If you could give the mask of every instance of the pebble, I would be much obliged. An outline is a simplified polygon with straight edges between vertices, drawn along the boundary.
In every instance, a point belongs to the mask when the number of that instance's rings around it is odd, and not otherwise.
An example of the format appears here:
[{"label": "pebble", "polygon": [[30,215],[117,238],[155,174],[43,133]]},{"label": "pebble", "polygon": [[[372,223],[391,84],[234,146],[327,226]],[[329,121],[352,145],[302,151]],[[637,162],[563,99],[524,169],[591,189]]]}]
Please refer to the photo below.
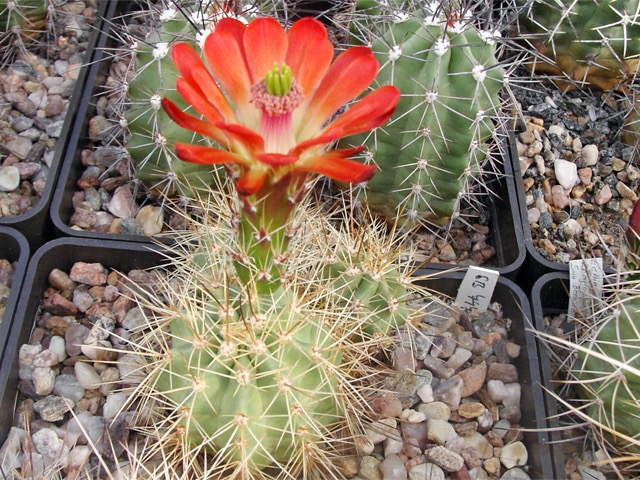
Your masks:
[{"label": "pebble", "polygon": [[74,403],[78,402],[85,396],[85,389],[80,384],[74,374],[62,373],[56,377],[52,392],[53,394],[67,399]]},{"label": "pebble", "polygon": [[599,150],[596,145],[590,144],[591,145],[586,145],[582,147],[581,152],[581,156],[585,166],[595,166],[599,159]]},{"label": "pebble", "polygon": [[464,382],[460,376],[454,376],[441,382],[433,391],[433,396],[435,401],[440,401],[449,406],[452,410],[456,410],[460,403],[462,396]]},{"label": "pebble", "polygon": [[454,428],[446,419],[429,419],[427,422],[427,429],[428,433],[427,436],[428,440],[439,445],[444,445],[451,437],[458,437]]},{"label": "pebble", "polygon": [[88,390],[94,390],[99,388],[101,383],[100,376],[94,367],[84,362],[76,362],[74,367],[77,380],[81,387]]},{"label": "pebble", "polygon": [[570,199],[568,194],[564,187],[560,185],[556,185],[551,188],[553,204],[556,208],[561,209],[565,209],[570,203]]},{"label": "pebble", "polygon": [[4,167],[0,167],[0,191],[5,192],[10,192],[17,189],[20,184],[20,172],[18,168],[14,166],[8,166]]},{"label": "pebble", "polygon": [[528,453],[524,444],[518,441],[505,445],[500,452],[500,462],[508,469],[509,469],[526,465],[528,458]]},{"label": "pebble", "polygon": [[49,395],[44,398],[34,403],[33,406],[34,411],[39,414],[41,419],[48,422],[56,422],[64,419],[66,413],[72,409],[74,405],[71,401],[64,397],[53,395]]},{"label": "pebble", "polygon": [[128,186],[120,186],[115,191],[107,207],[108,211],[115,216],[122,219],[132,218],[138,209],[136,202],[130,189]]},{"label": "pebble", "polygon": [[464,460],[462,456],[454,452],[453,452],[442,446],[437,446],[425,450],[424,455],[427,460],[437,465],[447,472],[456,472],[462,469],[464,465]]},{"label": "pebble", "polygon": [[457,375],[463,380],[463,386],[461,394],[463,398],[469,397],[479,391],[482,387],[485,381],[487,374],[487,365],[483,363],[481,364],[475,365],[459,372]]},{"label": "pebble", "polygon": [[395,453],[386,457],[382,462],[380,466],[380,470],[383,476],[383,480],[403,480],[407,479],[407,471],[405,467],[404,463]]},{"label": "pebble", "polygon": [[445,480],[445,472],[438,466],[432,463],[422,463],[414,466],[409,472],[409,480]]},{"label": "pebble", "polygon": [[578,184],[580,180],[577,173],[577,167],[575,163],[560,159],[556,159],[554,162],[554,168],[556,179],[558,182],[564,189],[569,190],[577,184]]},{"label": "pebble", "polygon": [[32,381],[37,395],[42,395],[42,396],[50,394],[52,392],[55,382],[56,374],[51,368],[45,367],[38,367],[33,369],[31,376]]},{"label": "pebble", "polygon": [[598,205],[603,205],[607,203],[612,199],[613,195],[610,186],[606,183],[597,193],[594,198],[595,203]]},{"label": "pebble", "polygon": [[393,418],[385,418],[376,421],[366,427],[365,428],[365,435],[374,445],[380,443],[389,437],[397,436],[396,428],[397,426],[397,420]]},{"label": "pebble", "polygon": [[61,468],[67,467],[68,461],[68,456],[69,448],[53,429],[47,428],[42,428],[31,435],[31,441],[38,452],[45,460],[47,466],[51,466],[55,464]]},{"label": "pebble", "polygon": [[569,219],[564,223],[561,226],[563,232],[566,237],[570,237],[577,236],[581,234],[583,230],[583,228],[577,220],[573,219]]},{"label": "pebble", "polygon": [[136,220],[141,227],[145,236],[152,236],[161,233],[164,223],[164,212],[162,208],[150,205],[146,205],[139,210],[135,217]]}]

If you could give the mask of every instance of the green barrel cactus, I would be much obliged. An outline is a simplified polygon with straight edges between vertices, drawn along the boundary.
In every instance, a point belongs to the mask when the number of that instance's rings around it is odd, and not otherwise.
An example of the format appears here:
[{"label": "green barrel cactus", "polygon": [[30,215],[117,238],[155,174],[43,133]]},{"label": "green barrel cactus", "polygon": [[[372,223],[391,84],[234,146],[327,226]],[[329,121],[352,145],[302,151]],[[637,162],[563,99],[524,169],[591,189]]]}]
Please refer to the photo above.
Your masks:
[{"label": "green barrel cactus", "polygon": [[382,66],[376,81],[380,84],[392,83],[401,89],[402,97],[392,121],[384,127],[367,136],[350,137],[347,141],[366,144],[372,161],[379,165],[380,171],[366,186],[366,202],[371,210],[386,217],[393,223],[399,214],[405,223],[445,224],[457,211],[460,200],[470,189],[479,176],[488,151],[487,143],[495,130],[494,121],[501,105],[498,93],[503,85],[504,71],[495,56],[495,38],[497,33],[479,30],[471,22],[469,17],[446,8],[447,3],[429,3],[423,7],[396,2],[380,2],[371,6],[365,3],[352,20],[352,30],[360,41],[371,44]]},{"label": "green barrel cactus", "polygon": [[[362,433],[361,418],[353,418],[354,412],[367,413],[359,388],[361,376],[365,375],[371,352],[389,345],[393,329],[413,322],[428,307],[428,295],[406,277],[406,268],[381,222],[372,222],[354,232],[335,228],[326,217],[306,203],[299,207],[297,219],[306,225],[290,243],[291,262],[280,287],[268,293],[261,292],[257,282],[245,282],[234,273],[234,264],[226,249],[235,234],[223,209],[227,199],[219,198],[217,207],[208,201],[202,203],[204,223],[172,248],[170,273],[154,297],[141,289],[133,292],[148,321],[133,337],[133,350],[151,361],[146,368],[150,375],[131,400],[152,406],[158,417],[149,428],[161,439],[156,448],[172,451],[183,448],[182,464],[197,464],[194,455],[205,455],[210,468],[204,472],[216,478],[282,479],[289,478],[339,478],[339,462],[356,453],[349,440]],[[188,472],[183,478],[210,478],[201,471]],[[418,304],[409,302],[420,294],[422,301]],[[150,457],[160,452],[152,449]]]},{"label": "green barrel cactus", "polygon": [[587,85],[609,90],[633,81],[638,73],[640,50],[640,4],[638,0],[560,0],[552,2],[542,0],[520,1],[519,27],[515,35],[526,40],[538,52],[529,64],[534,70],[560,76],[558,80],[570,85]]},{"label": "green barrel cactus", "polygon": [[602,432],[617,456],[634,456],[640,459],[640,297],[637,293],[632,295],[624,293],[609,299],[609,307],[603,310],[603,322],[597,325],[593,333],[580,346],[577,360],[572,369],[581,397],[589,402],[589,407],[584,412],[598,431]]},{"label": "green barrel cactus", "polygon": [[195,315],[184,315],[171,322],[172,347],[171,360],[159,377],[156,385],[182,414],[179,424],[184,428],[188,442],[193,445],[205,445],[207,450],[225,458],[228,464],[247,465],[249,471],[259,471],[273,464],[287,465],[290,459],[300,455],[307,442],[321,443],[326,437],[328,430],[338,423],[344,407],[340,405],[337,376],[333,374],[341,363],[341,351],[333,347],[333,340],[320,315],[300,305],[290,290],[283,289],[267,297],[258,296],[249,301],[248,293],[238,289],[237,298],[231,300],[232,288],[224,287],[212,292]]}]

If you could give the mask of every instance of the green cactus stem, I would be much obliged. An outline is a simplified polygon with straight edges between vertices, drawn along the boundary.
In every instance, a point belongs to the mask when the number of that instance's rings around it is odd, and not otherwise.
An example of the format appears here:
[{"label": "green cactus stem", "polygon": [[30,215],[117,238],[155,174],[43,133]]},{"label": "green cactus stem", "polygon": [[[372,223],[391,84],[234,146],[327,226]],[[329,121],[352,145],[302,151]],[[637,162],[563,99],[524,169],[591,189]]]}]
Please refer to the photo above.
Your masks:
[{"label": "green cactus stem", "polygon": [[406,223],[446,224],[457,211],[462,197],[468,192],[479,176],[488,151],[487,143],[495,130],[494,121],[501,105],[498,93],[503,85],[504,72],[495,56],[495,33],[478,30],[466,16],[457,17],[458,13],[449,12],[436,2],[428,4],[423,9],[408,10],[403,3],[376,3],[363,14],[354,16],[351,27],[364,42],[370,41],[382,66],[376,81],[395,84],[403,92],[395,116],[389,124],[367,136],[352,137],[346,140],[355,144],[363,142],[367,145],[370,160],[379,166],[381,172],[365,185],[366,203],[373,212],[385,216],[392,224],[398,216]]},{"label": "green cactus stem", "polygon": [[537,52],[529,63],[533,70],[558,76],[557,81],[564,86],[591,86],[606,90],[616,89],[624,84],[633,82],[638,72],[640,53],[640,4],[638,0],[561,0],[550,2],[539,0],[528,1],[520,0],[521,9],[517,36],[525,39]]},{"label": "green cactus stem", "polygon": [[[156,388],[165,392],[182,414],[179,424],[184,428],[189,442],[194,445],[205,445],[207,450],[225,458],[228,465],[248,463],[251,471],[261,470],[274,463],[285,464],[303,449],[307,441],[319,442],[339,420],[340,410],[337,376],[332,374],[341,362],[341,352],[332,347],[332,337],[323,325],[323,319],[301,307],[291,291],[279,290],[268,296],[251,296],[240,287],[226,286],[210,293],[197,314],[178,318],[171,323],[171,334],[173,341],[171,360],[157,380]],[[229,299],[236,289],[237,297]]]},{"label": "green cactus stem", "polygon": [[606,311],[608,315],[589,340],[581,345],[577,361],[572,370],[582,398],[590,401],[590,406],[585,411],[596,429],[600,429],[616,448],[620,456],[629,455],[640,456],[640,298],[637,294],[616,296]]}]

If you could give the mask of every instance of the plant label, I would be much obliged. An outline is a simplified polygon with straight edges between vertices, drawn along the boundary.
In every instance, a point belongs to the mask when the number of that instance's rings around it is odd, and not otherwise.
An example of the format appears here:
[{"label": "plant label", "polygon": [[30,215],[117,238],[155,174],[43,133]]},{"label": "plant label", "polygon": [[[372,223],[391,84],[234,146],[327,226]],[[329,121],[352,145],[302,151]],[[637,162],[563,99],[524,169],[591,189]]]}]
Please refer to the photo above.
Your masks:
[{"label": "plant label", "polygon": [[497,282],[500,274],[496,271],[484,268],[474,266],[470,266],[460,285],[454,304],[467,313],[477,311],[481,312],[486,311],[490,303]]}]

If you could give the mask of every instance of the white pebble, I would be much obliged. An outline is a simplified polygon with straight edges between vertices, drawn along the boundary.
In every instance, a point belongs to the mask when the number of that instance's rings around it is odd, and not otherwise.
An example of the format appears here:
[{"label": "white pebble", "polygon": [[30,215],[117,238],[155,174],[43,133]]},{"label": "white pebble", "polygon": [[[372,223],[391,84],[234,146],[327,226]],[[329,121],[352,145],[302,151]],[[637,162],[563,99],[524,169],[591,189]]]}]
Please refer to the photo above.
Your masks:
[{"label": "white pebble", "polygon": [[516,442],[505,445],[500,452],[500,462],[508,469],[510,469],[519,466],[525,466],[528,460],[528,453],[525,445],[521,442]]},{"label": "white pebble", "polygon": [[507,392],[502,404],[506,407],[513,406],[519,407],[521,403],[521,385],[518,383],[508,383],[510,384],[505,384],[505,388]]},{"label": "white pebble", "polygon": [[44,396],[50,394],[53,388],[55,382],[56,374],[51,368],[45,367],[39,367],[34,369],[32,375],[32,380],[35,388],[36,394]]},{"label": "white pebble", "polygon": [[84,362],[77,362],[75,365],[75,373],[79,384],[84,388],[90,390],[96,389],[100,387],[101,380],[100,376],[96,370],[90,365]]},{"label": "white pebble", "polygon": [[56,354],[60,362],[64,361],[67,357],[65,341],[63,337],[57,336],[52,336],[50,342],[49,349]]},{"label": "white pebble", "polygon": [[8,192],[14,190],[18,188],[20,184],[20,176],[19,169],[14,166],[8,166],[0,168],[0,191]]},{"label": "white pebble", "polygon": [[577,171],[577,166],[575,163],[561,159],[556,159],[554,162],[554,168],[557,181],[562,187],[568,190],[577,185],[580,181]]},{"label": "white pebble", "polygon": [[113,393],[107,396],[106,401],[103,407],[103,417],[108,421],[114,419],[122,409],[127,400],[127,395],[121,392]]},{"label": "white pebble", "polygon": [[597,164],[599,157],[599,151],[596,145],[591,144],[582,147],[581,154],[583,159],[586,166],[594,166]]},{"label": "white pebble", "polygon": [[433,394],[433,390],[431,384],[425,384],[418,388],[417,392],[416,392],[419,397],[423,403],[427,404],[432,402],[434,401]]},{"label": "white pebble", "polygon": [[382,442],[389,437],[394,437],[398,435],[396,430],[397,420],[393,418],[384,418],[374,422],[365,428],[365,435],[374,445]]},{"label": "white pebble", "polygon": [[487,391],[492,401],[496,403],[501,403],[507,395],[507,391],[504,384],[501,380],[489,380],[487,383]]},{"label": "white pebble", "polygon": [[422,480],[426,479],[433,480],[445,480],[445,475],[443,470],[438,466],[434,464],[430,463],[423,463],[414,466],[409,472],[409,480]]}]

